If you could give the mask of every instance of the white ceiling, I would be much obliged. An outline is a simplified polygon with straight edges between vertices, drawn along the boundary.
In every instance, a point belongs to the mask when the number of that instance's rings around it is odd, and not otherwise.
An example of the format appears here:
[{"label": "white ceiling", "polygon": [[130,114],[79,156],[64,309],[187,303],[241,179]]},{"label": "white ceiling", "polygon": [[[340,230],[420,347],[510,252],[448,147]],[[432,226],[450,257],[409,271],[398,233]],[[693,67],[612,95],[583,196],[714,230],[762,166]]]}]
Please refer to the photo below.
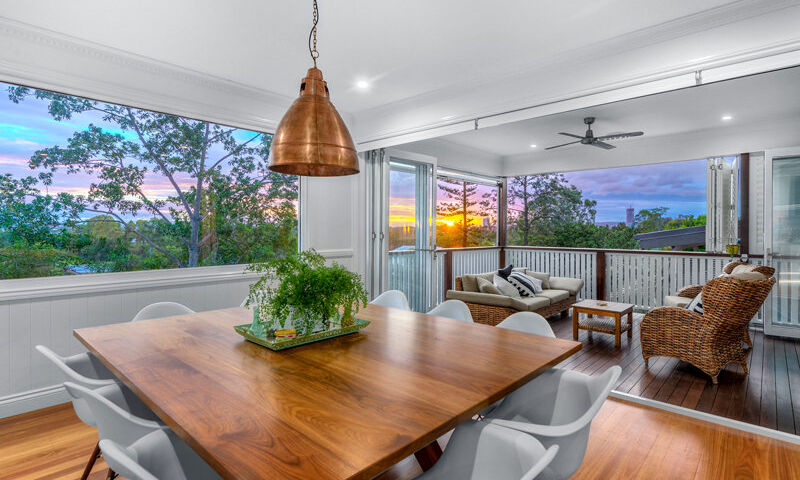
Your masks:
[{"label": "white ceiling", "polygon": [[[788,118],[800,120],[800,66],[790,69],[711,84],[588,108],[445,136],[443,140],[499,157],[522,155],[535,159],[543,158],[570,151],[581,153],[588,149],[601,151],[597,148],[576,144],[549,151],[544,150],[545,147],[566,143],[573,139],[557,134],[563,132],[583,135],[586,128],[582,118],[589,116],[597,117],[593,129],[595,136],[632,131],[645,131],[645,136],[609,142],[619,147],[613,150],[599,152],[610,157],[629,146],[656,137],[716,129],[732,129],[747,125],[758,125]],[[722,121],[722,115],[732,115],[732,121]]]},{"label": "white ceiling", "polygon": [[[726,0],[676,0],[659,2],[635,0],[576,0],[548,1],[498,0],[489,2],[454,0],[320,0],[319,48],[321,53],[320,65],[331,86],[334,101],[341,110],[352,113],[397,102],[430,92],[505,76],[622,35],[644,29],[733,2]],[[289,97],[295,97],[301,76],[310,65],[306,45],[311,13],[311,1],[203,0],[145,0],[125,2],[102,0],[1,0],[0,7],[4,17]],[[368,91],[357,90],[354,83],[363,78],[372,82]]]}]

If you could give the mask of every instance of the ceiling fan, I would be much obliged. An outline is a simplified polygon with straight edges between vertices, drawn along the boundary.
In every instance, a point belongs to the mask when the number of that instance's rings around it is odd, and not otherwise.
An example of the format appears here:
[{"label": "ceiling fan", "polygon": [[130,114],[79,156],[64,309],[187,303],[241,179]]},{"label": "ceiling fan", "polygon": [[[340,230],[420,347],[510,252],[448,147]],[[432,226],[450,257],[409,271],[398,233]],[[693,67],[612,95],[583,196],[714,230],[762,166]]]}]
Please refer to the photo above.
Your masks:
[{"label": "ceiling fan", "polygon": [[558,133],[562,135],[579,139],[575,141],[559,145],[548,147],[544,150],[549,150],[578,143],[585,145],[589,145],[605,149],[611,149],[616,148],[615,146],[605,142],[607,140],[612,140],[640,136],[644,133],[640,131],[635,132],[621,133],[595,137],[591,127],[595,120],[595,117],[585,117],[584,122],[588,127],[584,136],[577,135],[563,132]]}]

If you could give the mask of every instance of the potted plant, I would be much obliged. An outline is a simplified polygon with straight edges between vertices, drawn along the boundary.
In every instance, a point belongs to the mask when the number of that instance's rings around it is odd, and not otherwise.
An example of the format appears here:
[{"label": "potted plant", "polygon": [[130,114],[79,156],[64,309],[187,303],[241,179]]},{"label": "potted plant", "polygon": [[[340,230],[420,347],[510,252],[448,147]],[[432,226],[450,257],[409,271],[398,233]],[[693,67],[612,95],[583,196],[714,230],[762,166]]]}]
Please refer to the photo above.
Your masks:
[{"label": "potted plant", "polygon": [[294,328],[299,336],[307,336],[317,332],[353,325],[353,315],[368,299],[359,275],[349,271],[339,264],[325,265],[325,258],[312,249],[259,264],[252,264],[247,270],[262,274],[261,278],[251,286],[246,305],[254,307],[254,329],[263,332],[286,328]]}]

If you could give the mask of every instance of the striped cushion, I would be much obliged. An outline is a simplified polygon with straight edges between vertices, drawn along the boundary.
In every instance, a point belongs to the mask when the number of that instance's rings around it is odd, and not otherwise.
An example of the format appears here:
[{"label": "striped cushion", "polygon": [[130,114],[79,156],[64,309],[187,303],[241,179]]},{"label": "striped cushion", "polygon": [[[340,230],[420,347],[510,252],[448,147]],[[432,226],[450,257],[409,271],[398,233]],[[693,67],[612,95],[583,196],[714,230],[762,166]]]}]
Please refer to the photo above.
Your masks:
[{"label": "striped cushion", "polygon": [[516,272],[511,272],[508,278],[508,282],[512,284],[519,292],[521,297],[532,297],[542,292],[542,284],[541,280],[532,277],[524,274],[525,273],[514,271]]},{"label": "striped cushion", "polygon": [[701,291],[685,308],[688,310],[692,311],[701,315],[705,312],[703,311],[702,298],[702,293]]}]

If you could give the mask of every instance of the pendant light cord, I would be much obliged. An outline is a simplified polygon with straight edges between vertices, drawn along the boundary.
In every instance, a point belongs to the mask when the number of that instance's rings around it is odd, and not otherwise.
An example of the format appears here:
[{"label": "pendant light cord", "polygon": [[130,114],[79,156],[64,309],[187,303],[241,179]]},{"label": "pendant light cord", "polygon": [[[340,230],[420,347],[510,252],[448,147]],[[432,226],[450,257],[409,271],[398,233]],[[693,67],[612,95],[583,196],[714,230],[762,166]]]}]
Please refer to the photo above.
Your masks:
[{"label": "pendant light cord", "polygon": [[313,24],[309,36],[308,42],[309,52],[313,62],[315,68],[317,68],[317,58],[319,57],[319,53],[317,49],[317,26],[319,18],[317,0],[313,0]]}]

